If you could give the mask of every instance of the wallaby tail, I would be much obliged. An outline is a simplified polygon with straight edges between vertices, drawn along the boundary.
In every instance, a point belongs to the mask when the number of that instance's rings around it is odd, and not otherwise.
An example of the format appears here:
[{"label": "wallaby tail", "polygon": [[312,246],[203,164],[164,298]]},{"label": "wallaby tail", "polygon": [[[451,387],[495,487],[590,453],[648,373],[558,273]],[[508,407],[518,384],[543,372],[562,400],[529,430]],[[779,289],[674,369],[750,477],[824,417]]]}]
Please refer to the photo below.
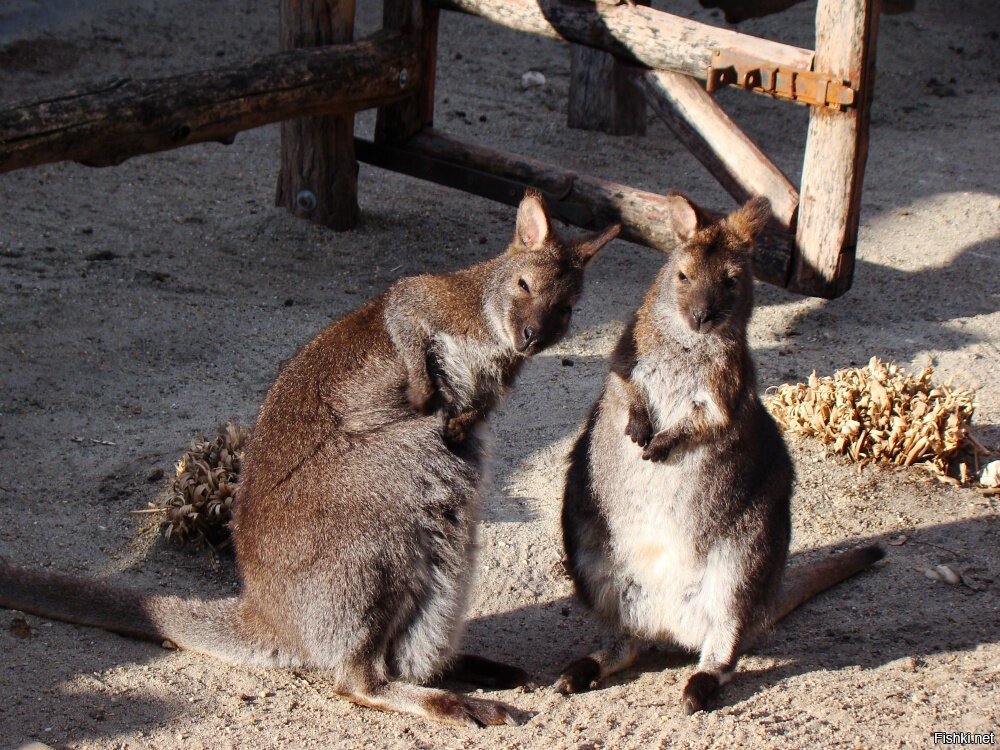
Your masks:
[{"label": "wallaby tail", "polygon": [[24,569],[0,563],[0,607],[77,624],[95,627],[131,637],[159,642],[168,640],[180,648],[206,653],[226,661],[239,663],[253,660],[254,649],[240,637],[238,598],[211,601],[149,595],[83,578]]},{"label": "wallaby tail", "polygon": [[861,572],[885,556],[884,549],[876,545],[855,548],[835,554],[821,561],[806,565],[790,567],[785,574],[783,584],[771,617],[771,622],[776,623],[784,618],[802,604],[827,589]]}]

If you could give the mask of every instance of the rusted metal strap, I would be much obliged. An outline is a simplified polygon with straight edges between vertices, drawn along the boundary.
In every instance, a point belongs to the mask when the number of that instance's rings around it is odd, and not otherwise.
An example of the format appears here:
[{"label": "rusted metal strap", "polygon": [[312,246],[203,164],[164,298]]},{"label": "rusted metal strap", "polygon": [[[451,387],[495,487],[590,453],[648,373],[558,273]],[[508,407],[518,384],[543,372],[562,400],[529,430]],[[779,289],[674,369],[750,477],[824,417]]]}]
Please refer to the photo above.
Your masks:
[{"label": "rusted metal strap", "polygon": [[850,82],[817,72],[792,68],[727,50],[715,49],[713,53],[707,77],[706,89],[709,93],[725,85],[736,85],[745,89],[804,104],[842,110],[855,106],[859,92]]}]

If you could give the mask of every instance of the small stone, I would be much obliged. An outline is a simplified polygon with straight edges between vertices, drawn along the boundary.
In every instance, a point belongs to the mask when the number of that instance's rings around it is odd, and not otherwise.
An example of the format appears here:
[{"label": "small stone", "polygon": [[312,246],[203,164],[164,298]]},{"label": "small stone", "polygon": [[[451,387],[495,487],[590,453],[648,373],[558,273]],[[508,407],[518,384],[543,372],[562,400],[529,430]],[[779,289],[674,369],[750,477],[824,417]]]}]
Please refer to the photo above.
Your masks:
[{"label": "small stone", "polygon": [[524,90],[531,88],[542,87],[546,84],[546,78],[541,72],[535,71],[526,71],[521,78],[521,88]]},{"label": "small stone", "polygon": [[31,637],[31,628],[25,619],[20,617],[14,617],[9,624],[9,630],[16,638],[26,639]]},{"label": "small stone", "polygon": [[561,365],[564,367],[573,367],[575,363],[573,359],[567,358],[561,358]]},{"label": "small stone", "polygon": [[158,481],[162,479],[164,475],[164,470],[161,468],[154,468],[147,476],[147,481],[153,482],[154,481]]}]

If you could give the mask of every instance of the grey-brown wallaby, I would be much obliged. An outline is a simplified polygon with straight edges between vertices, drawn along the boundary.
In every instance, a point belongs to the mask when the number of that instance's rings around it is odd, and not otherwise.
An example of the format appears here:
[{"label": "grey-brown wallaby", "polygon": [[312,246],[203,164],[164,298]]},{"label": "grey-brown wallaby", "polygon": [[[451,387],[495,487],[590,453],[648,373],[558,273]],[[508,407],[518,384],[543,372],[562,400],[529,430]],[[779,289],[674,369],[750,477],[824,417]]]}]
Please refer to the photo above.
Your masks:
[{"label": "grey-brown wallaby", "polygon": [[746,332],[752,309],[751,244],[770,218],[768,201],[757,197],[720,222],[702,226],[698,213],[689,204],[676,219],[686,240],[663,267],[618,343],[604,389],[571,453],[562,516],[565,551],[578,596],[591,609],[609,635],[607,647],[566,666],[555,687],[564,694],[582,691],[635,662],[644,639],[668,641],[701,654],[697,669],[684,688],[683,705],[688,714],[708,707],[732,673],[738,656],[760,632],[821,591],[869,566],[884,554],[878,547],[859,548],[831,557],[818,566],[790,571],[781,588],[789,543],[793,466],[780,432],[759,399]]},{"label": "grey-brown wallaby", "polygon": [[379,297],[327,327],[287,364],[266,396],[242,466],[233,538],[242,589],[237,597],[214,601],[147,595],[80,579],[0,565],[0,606],[176,645],[236,663],[305,667],[328,671],[337,690],[352,701],[378,709],[404,712],[455,725],[492,725],[516,722],[514,711],[502,703],[423,686],[452,668],[505,687],[525,681],[524,671],[476,657],[457,655],[475,564],[478,520],[489,453],[488,416],[527,358],[558,340],[566,332],[572,308],[581,292],[585,265],[620,231],[618,226],[573,241],[553,231],[541,195],[529,190],[518,208],[515,237],[504,254],[464,270],[402,279]]}]

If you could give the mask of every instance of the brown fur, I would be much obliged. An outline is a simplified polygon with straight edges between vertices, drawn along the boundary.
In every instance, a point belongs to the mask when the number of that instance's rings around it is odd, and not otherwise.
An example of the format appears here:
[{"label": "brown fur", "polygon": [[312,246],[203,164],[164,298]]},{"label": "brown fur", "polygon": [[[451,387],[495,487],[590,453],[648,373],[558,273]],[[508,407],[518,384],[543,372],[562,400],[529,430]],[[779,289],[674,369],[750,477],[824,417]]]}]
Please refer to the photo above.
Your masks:
[{"label": "brown fur", "polygon": [[[280,666],[298,665],[327,671],[339,692],[356,703],[383,710],[400,711],[451,724],[477,726],[517,722],[518,714],[504,704],[422,686],[448,670],[456,658],[475,567],[479,510],[489,458],[487,418],[528,357],[558,340],[566,332],[571,310],[581,292],[584,266],[618,231],[618,226],[577,240],[564,239],[552,230],[540,194],[529,190],[519,208],[515,238],[504,254],[461,271],[403,279],[381,296],[335,322],[306,344],[281,372],[265,399],[244,459],[235,517],[234,545],[242,584],[240,595],[217,603],[151,595],[0,565],[0,605],[161,641],[235,662]],[[459,659],[465,670],[505,686],[526,679],[524,671],[479,659]]]},{"label": "brown fur", "polygon": [[555,687],[562,693],[583,691],[635,661],[642,638],[669,640],[700,653],[699,667],[684,689],[683,704],[688,713],[709,707],[752,636],[812,595],[857,572],[877,557],[870,549],[840,558],[795,581],[796,590],[778,595],[788,549],[793,468],[779,431],[760,401],[746,331],[752,310],[751,242],[768,221],[767,201],[757,198],[721,221],[701,227],[692,207],[687,240],[663,267],[621,338],[611,358],[611,375],[570,457],[563,508],[564,544],[578,594],[608,631],[610,645],[567,666]]}]

